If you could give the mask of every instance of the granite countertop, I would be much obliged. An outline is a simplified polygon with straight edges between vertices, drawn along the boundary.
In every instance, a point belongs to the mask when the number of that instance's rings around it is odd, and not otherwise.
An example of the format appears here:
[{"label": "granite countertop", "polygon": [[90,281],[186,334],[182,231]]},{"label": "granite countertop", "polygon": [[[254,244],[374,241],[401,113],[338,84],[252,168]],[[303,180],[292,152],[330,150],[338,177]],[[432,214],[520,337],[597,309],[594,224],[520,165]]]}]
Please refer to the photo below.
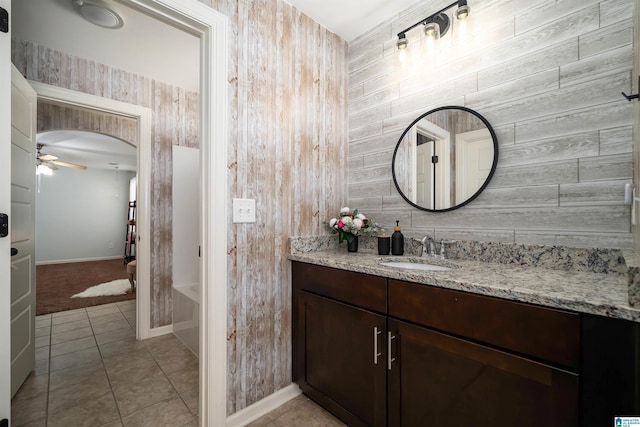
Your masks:
[{"label": "granite countertop", "polygon": [[[325,247],[316,245],[315,250],[291,250],[289,260],[297,261],[428,285],[556,308],[640,322],[640,307],[635,308],[629,304],[629,281],[626,269],[615,267],[602,272],[579,268],[564,269],[560,268],[548,268],[542,265],[515,265],[511,263],[456,259],[444,261],[434,257],[419,257],[414,249],[403,256],[380,256],[374,250],[355,253],[348,253],[344,247]],[[384,266],[380,263],[389,261],[425,262],[452,267],[446,271],[434,271],[410,270]]]}]

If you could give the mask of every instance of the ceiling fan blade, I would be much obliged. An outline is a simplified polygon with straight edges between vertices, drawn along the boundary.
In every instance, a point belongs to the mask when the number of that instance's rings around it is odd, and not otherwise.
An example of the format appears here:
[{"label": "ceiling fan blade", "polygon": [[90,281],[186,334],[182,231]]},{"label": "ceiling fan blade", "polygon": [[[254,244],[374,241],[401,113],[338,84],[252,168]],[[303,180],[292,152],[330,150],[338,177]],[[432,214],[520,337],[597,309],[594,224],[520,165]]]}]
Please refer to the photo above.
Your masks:
[{"label": "ceiling fan blade", "polygon": [[49,163],[52,163],[59,166],[74,168],[84,170],[88,169],[87,168],[87,166],[62,161],[58,160],[53,160]]},{"label": "ceiling fan blade", "polygon": [[43,165],[52,170],[58,170],[58,169],[55,165],[48,162],[40,162],[41,165]]},{"label": "ceiling fan blade", "polygon": [[39,154],[38,157],[40,160],[49,161],[57,160],[58,158],[58,157],[48,154]]}]

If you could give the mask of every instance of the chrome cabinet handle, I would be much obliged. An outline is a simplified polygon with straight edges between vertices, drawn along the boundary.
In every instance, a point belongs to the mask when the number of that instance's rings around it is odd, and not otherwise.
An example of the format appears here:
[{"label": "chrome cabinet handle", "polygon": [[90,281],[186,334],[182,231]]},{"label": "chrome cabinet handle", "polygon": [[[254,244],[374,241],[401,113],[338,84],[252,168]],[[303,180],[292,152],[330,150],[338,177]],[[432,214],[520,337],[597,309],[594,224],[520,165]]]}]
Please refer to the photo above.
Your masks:
[{"label": "chrome cabinet handle", "polygon": [[374,327],[373,331],[374,349],[373,353],[374,359],[374,364],[378,365],[378,357],[382,355],[383,354],[378,352],[378,335],[382,334],[382,331],[378,330],[378,328]]},{"label": "chrome cabinet handle", "polygon": [[391,371],[392,367],[392,363],[396,360],[392,355],[392,340],[396,338],[396,336],[393,336],[391,332],[388,332],[388,355],[387,359],[388,363],[388,370]]}]

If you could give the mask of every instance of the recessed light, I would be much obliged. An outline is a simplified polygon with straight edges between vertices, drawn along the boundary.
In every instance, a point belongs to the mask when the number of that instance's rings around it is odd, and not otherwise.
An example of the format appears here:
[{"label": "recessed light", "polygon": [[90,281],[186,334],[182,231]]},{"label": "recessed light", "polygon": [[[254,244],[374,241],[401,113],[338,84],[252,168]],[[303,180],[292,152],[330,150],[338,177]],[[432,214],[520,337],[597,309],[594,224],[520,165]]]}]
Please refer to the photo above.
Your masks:
[{"label": "recessed light", "polygon": [[92,0],[88,1],[82,0],[74,0],[73,3],[74,6],[83,18],[92,23],[99,26],[110,29],[116,29],[120,28],[125,24],[121,16],[109,7],[101,2]]}]

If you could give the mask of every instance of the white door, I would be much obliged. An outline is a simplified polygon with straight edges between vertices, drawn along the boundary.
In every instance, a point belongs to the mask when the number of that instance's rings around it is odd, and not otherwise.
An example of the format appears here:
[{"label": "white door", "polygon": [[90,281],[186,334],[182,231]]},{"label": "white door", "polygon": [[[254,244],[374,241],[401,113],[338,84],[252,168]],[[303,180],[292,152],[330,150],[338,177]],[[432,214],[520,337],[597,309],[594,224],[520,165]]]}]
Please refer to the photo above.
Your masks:
[{"label": "white door", "polygon": [[479,130],[462,133],[456,135],[456,202],[461,203],[477,192],[485,181],[489,174],[493,165],[494,153],[493,140],[488,129]]},{"label": "white door", "polygon": [[433,141],[431,141],[417,146],[416,153],[416,194],[415,203],[421,206],[433,209],[432,182],[432,164],[431,160],[433,151]]},{"label": "white door", "polygon": [[16,68],[12,65],[11,86],[11,212],[10,216],[11,244],[11,396],[15,394],[34,367],[35,359],[35,258],[34,254],[35,216],[35,144],[37,95]]},{"label": "white door", "polygon": [[[11,46],[10,33],[0,32],[0,81],[0,213],[9,214],[10,210],[11,150],[10,137],[11,95],[11,77],[10,50]],[[9,237],[0,238],[0,342],[4,343],[0,347],[0,420],[9,419],[11,408],[11,398],[10,379],[11,375],[10,360],[10,335],[10,252],[11,243]],[[0,7],[11,14],[11,0],[0,0]]]}]

